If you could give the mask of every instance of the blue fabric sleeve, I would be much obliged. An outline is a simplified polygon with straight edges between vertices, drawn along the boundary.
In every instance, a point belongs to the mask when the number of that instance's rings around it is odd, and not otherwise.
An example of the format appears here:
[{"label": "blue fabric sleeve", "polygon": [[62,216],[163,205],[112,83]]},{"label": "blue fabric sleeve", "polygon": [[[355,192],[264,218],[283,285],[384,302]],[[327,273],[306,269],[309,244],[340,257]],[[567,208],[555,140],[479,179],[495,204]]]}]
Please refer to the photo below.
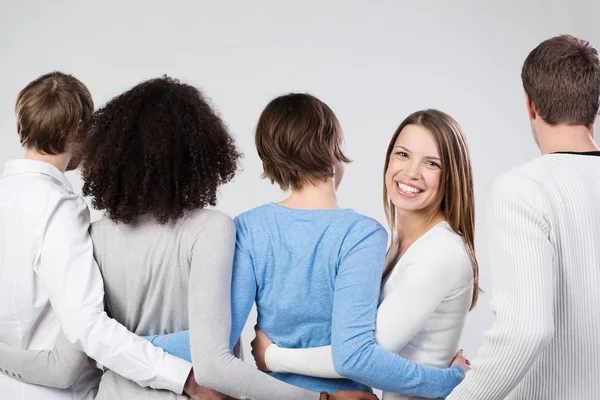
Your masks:
[{"label": "blue fabric sleeve", "polygon": [[338,374],[371,387],[412,396],[435,398],[445,397],[464,379],[464,372],[458,367],[439,369],[424,367],[416,363],[405,360],[396,354],[376,345],[374,337],[378,300],[387,243],[387,234],[380,225],[355,240],[345,252],[339,266],[335,286],[332,327],[332,353],[335,370]]},{"label": "blue fabric sleeve", "polygon": [[163,349],[167,353],[190,362],[192,362],[191,359],[190,338],[188,330],[164,335],[142,336],[142,338],[151,342],[155,346]]},{"label": "blue fabric sleeve", "polygon": [[234,347],[240,337],[253,305],[256,297],[257,289],[256,279],[253,267],[252,260],[250,256],[240,241],[240,235],[238,235],[236,242],[236,248],[234,258],[232,276],[231,298],[232,316],[232,322],[230,340],[230,348]]}]

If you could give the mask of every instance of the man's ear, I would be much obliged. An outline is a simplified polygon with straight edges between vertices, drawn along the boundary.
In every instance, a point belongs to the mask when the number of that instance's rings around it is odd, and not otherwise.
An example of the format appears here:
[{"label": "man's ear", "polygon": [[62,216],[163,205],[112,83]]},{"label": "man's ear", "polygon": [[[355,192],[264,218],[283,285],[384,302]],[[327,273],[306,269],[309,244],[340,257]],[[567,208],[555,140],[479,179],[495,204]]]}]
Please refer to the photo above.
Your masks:
[{"label": "man's ear", "polygon": [[525,92],[525,96],[527,109],[528,115],[531,120],[535,120],[537,116],[536,108],[535,105],[531,99],[527,92]]}]

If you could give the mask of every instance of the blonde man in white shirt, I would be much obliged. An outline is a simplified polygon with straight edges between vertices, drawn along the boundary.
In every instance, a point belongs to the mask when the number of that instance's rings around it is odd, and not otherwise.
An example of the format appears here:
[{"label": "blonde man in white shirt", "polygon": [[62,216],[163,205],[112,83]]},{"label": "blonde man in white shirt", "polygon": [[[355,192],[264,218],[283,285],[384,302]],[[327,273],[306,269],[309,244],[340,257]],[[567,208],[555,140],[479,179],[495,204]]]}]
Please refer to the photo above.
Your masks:
[{"label": "blonde man in white shirt", "polygon": [[[29,84],[19,93],[16,105],[17,127],[25,153],[24,159],[7,161],[0,185],[0,344],[23,349],[51,349],[62,326],[67,339],[104,366],[143,386],[197,396],[200,389],[193,377],[189,363],[169,355],[128,331],[104,312],[104,294],[102,278],[93,257],[92,243],[88,233],[90,222],[89,211],[83,199],[75,193],[64,172],[77,166],[79,157],[75,155],[86,124],[93,112],[93,101],[85,85],[72,76],[57,71],[40,77]],[[19,382],[14,372],[4,369],[0,375],[0,397],[13,400],[26,399],[93,399],[100,373],[89,364],[72,387],[65,389],[55,389]]]},{"label": "blonde man in white shirt", "polygon": [[[387,255],[376,325],[375,338],[378,344],[404,358],[430,367],[445,368],[453,362],[468,310],[476,305],[478,294],[478,266],[474,251],[474,206],[472,168],[466,139],[458,123],[451,116],[436,110],[423,110],[412,114],[403,121],[391,139],[386,156],[384,176],[384,201],[386,214],[394,238]],[[305,349],[285,349],[277,346],[259,329],[253,344],[253,354],[259,368],[276,372],[286,372],[328,378],[340,378],[333,365],[330,346]],[[417,399],[400,393],[384,392],[383,400]],[[455,361],[465,370],[470,369],[461,351]]]},{"label": "blonde man in white shirt", "polygon": [[600,108],[600,61],[597,50],[586,41],[566,35],[544,41],[529,54],[522,68],[522,78],[532,132],[542,156],[499,177],[492,186],[487,212],[490,259],[494,275],[493,304],[497,320],[486,334],[472,370],[448,398],[454,400],[526,400],[543,399],[566,400],[599,398],[600,394],[600,184],[600,152],[594,140],[594,124]]}]

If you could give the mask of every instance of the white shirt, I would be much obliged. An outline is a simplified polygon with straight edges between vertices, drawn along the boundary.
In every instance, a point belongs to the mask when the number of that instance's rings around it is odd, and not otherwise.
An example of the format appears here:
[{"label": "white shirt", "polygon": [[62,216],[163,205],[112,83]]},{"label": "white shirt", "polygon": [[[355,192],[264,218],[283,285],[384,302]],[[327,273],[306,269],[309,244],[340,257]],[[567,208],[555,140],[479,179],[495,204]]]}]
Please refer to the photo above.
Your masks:
[{"label": "white shirt", "polygon": [[533,400],[542,399],[565,400],[596,399],[600,397],[600,157],[580,154],[548,154],[509,172],[496,180],[491,189],[487,211],[487,224],[490,258],[493,275],[493,309],[497,317],[491,329],[485,333],[483,343],[465,379],[448,398],[454,400]]},{"label": "white shirt", "polygon": [[[378,344],[404,358],[430,367],[447,368],[456,352],[467,314],[471,304],[473,285],[472,265],[462,238],[453,231],[447,222],[443,221],[435,226],[410,246],[383,283],[377,317],[375,337]],[[285,349],[272,345],[267,349],[265,360],[268,368],[275,372],[285,372],[329,378],[339,378],[334,369],[329,346],[309,349]],[[395,393],[384,392],[383,396],[385,400],[407,399],[412,398]]]},{"label": "white shirt", "polygon": [[[90,222],[89,211],[83,199],[75,193],[65,175],[51,164],[32,160],[15,160],[6,163],[4,175],[0,182],[0,343],[23,349],[51,349],[61,326],[68,340],[84,351],[92,358],[108,368],[141,385],[170,390],[180,394],[191,367],[189,363],[169,355],[128,331],[104,312],[104,294],[102,278],[93,257],[93,247],[88,232]],[[11,371],[0,373],[0,392],[2,399],[77,399],[92,398],[98,375],[91,369],[84,372],[73,387],[65,390],[51,389],[19,382],[11,377]]]}]

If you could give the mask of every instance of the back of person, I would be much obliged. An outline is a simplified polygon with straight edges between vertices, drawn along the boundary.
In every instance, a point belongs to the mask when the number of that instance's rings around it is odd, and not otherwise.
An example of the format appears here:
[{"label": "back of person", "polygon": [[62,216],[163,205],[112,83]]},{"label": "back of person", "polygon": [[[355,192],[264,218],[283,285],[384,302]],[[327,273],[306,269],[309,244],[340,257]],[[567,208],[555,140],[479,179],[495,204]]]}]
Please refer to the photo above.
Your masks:
[{"label": "back of person", "polygon": [[[114,98],[95,113],[85,147],[85,157],[82,163],[83,193],[92,197],[93,206],[104,212],[104,219],[92,224],[90,235],[94,244],[94,255],[104,279],[106,309],[109,315],[140,336],[160,335],[188,329],[188,284],[192,259],[192,250],[201,246],[207,235],[222,233],[210,231],[213,219],[224,217],[220,212],[204,210],[210,205],[215,205],[218,185],[229,181],[235,173],[239,154],[221,120],[207,103],[199,89],[165,76],[142,82]],[[109,371],[103,375],[97,397],[102,400],[135,399],[164,399],[187,398],[170,392],[146,389]]]},{"label": "back of person", "polygon": [[541,354],[521,383],[510,395],[510,399],[521,399],[532,393],[554,393],[557,398],[593,398],[596,382],[600,374],[600,362],[590,363],[574,363],[556,356],[564,353],[571,359],[600,360],[600,317],[597,311],[600,305],[600,152],[572,154],[548,154],[507,174],[503,179],[518,179],[522,181],[532,177],[531,184],[537,186],[542,197],[539,206],[549,228],[548,237],[554,251],[553,269],[554,275],[554,333],[549,345]]},{"label": "back of person", "polygon": [[[256,303],[258,310],[258,325],[276,343],[289,348],[299,348],[316,347],[331,344],[332,312],[338,266],[362,239],[381,227],[376,221],[348,209],[310,210],[294,209],[271,203],[259,207],[242,214],[235,219],[238,239],[238,251],[242,248],[251,258],[257,285]],[[272,373],[276,378],[300,387],[319,387],[331,392],[344,389],[371,390],[367,387],[346,379],[332,380],[291,374]]]},{"label": "back of person", "polygon": [[[63,198],[78,198],[61,172],[52,165],[34,160],[15,160],[7,163],[4,176],[0,181],[0,260],[0,342],[15,348],[43,350],[52,348],[60,330],[60,321],[49,300],[49,295],[34,270],[38,264],[45,228],[42,223],[50,218],[49,214]],[[48,388],[21,382],[10,377],[16,373],[7,369],[0,374],[0,391],[2,398],[11,399],[93,399],[100,372],[89,363],[71,388],[63,389]],[[15,236],[21,240],[15,241]]]},{"label": "back of person", "polygon": [[[170,333],[188,329],[188,282],[192,249],[198,236],[210,229],[211,219],[219,212],[208,210],[194,210],[186,213],[184,217],[161,226],[150,216],[140,216],[129,224],[115,223],[106,218],[92,224],[91,233],[94,244],[94,253],[105,282],[105,301],[108,314],[121,323],[129,330],[141,336]],[[97,398],[110,400],[125,399],[183,399],[187,397],[166,391],[144,388],[109,371],[103,375]]]}]

